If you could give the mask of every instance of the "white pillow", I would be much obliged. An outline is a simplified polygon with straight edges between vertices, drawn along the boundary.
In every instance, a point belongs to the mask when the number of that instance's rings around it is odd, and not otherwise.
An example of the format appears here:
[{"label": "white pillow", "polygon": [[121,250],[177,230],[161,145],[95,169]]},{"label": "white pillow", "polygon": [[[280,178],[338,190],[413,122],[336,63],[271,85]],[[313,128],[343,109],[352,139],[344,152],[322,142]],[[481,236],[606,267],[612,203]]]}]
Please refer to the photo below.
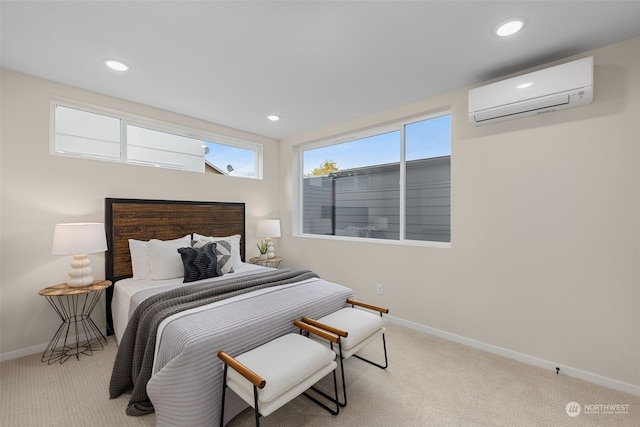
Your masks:
[{"label": "white pillow", "polygon": [[230,236],[224,237],[217,237],[205,236],[194,233],[193,238],[194,241],[199,241],[201,240],[207,242],[212,241],[225,240],[231,243],[231,258],[234,269],[239,268],[243,265],[240,253],[240,243],[241,235],[238,234]]},{"label": "white pillow", "polygon": [[[149,241],[143,241],[132,239],[128,239],[131,257],[133,280],[139,280],[151,278],[151,267],[149,255]],[[186,235],[185,237],[177,239],[165,241],[166,242],[181,242],[181,247],[190,246],[190,235]]]},{"label": "white pillow", "polygon": [[132,270],[134,280],[139,280],[146,279],[150,274],[149,260],[147,242],[133,239],[128,239],[131,258]]},{"label": "white pillow", "polygon": [[191,236],[187,235],[182,238],[168,241],[164,241],[156,239],[151,239],[148,243],[148,247],[150,271],[152,280],[161,280],[177,278],[184,276],[184,268],[181,256],[177,250],[183,247],[191,247]]}]

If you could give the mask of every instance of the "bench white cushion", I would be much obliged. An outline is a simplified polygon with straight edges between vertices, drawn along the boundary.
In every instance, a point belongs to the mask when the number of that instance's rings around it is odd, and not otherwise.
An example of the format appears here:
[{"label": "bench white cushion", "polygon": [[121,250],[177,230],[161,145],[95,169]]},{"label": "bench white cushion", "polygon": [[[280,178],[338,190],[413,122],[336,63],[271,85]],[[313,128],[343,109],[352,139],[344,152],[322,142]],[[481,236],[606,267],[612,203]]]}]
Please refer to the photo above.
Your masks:
[{"label": "bench white cushion", "polygon": [[[266,386],[258,391],[259,411],[265,417],[288,402],[306,390],[336,368],[335,353],[329,349],[328,342],[324,344],[314,341],[296,333],[292,333],[276,339],[234,358],[240,362],[248,368],[266,380]],[[253,407],[254,403],[253,390],[253,385],[241,375],[230,367],[227,376],[227,385],[244,400]]]},{"label": "bench white cushion", "polygon": [[347,338],[341,338],[343,357],[348,358],[370,342],[384,333],[385,327],[386,319],[376,314],[363,310],[350,307],[347,307],[316,320],[320,322],[348,332]]}]

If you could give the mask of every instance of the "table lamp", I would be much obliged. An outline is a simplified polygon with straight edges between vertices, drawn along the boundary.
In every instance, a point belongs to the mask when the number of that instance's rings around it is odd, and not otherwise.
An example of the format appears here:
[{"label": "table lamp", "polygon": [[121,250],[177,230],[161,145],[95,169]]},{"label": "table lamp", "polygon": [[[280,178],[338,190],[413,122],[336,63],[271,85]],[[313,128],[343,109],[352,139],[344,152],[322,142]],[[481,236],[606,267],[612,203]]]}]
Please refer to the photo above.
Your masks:
[{"label": "table lamp", "polygon": [[280,226],[280,220],[267,219],[265,220],[259,220],[257,224],[256,231],[256,236],[259,237],[265,238],[267,245],[267,258],[275,258],[275,249],[273,243],[271,239],[274,237],[281,237]]},{"label": "table lamp", "polygon": [[71,287],[78,287],[87,286],[93,283],[92,269],[88,257],[88,253],[95,253],[107,251],[104,223],[66,223],[64,224],[57,224],[54,231],[52,253],[58,255],[73,255],[73,259],[69,273],[69,279],[66,284]]}]

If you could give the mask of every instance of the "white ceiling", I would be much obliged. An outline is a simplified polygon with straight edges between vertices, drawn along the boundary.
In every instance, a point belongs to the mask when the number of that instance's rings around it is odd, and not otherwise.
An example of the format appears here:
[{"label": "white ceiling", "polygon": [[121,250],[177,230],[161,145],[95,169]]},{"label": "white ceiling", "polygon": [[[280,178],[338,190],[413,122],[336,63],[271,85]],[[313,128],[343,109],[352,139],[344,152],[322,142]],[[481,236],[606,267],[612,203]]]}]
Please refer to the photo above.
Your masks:
[{"label": "white ceiling", "polygon": [[[382,2],[364,1],[188,1],[1,1],[1,67],[279,139],[287,138],[366,115],[372,114],[606,45],[640,36],[640,1],[386,1]],[[515,36],[500,39],[491,32],[498,23],[516,16],[527,20],[524,29]],[[107,57],[121,60],[132,67],[127,73],[112,72],[102,64]],[[281,114],[280,122],[268,122],[266,114]]]}]

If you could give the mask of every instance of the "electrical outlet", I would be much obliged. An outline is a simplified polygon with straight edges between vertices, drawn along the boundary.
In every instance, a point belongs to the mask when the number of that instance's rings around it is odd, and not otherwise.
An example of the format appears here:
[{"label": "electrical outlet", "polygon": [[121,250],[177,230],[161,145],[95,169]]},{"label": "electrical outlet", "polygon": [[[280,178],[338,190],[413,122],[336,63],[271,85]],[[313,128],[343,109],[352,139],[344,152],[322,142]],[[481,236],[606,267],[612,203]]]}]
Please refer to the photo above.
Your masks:
[{"label": "electrical outlet", "polygon": [[383,284],[378,283],[376,286],[376,293],[379,295],[383,295],[384,291],[384,287]]}]

